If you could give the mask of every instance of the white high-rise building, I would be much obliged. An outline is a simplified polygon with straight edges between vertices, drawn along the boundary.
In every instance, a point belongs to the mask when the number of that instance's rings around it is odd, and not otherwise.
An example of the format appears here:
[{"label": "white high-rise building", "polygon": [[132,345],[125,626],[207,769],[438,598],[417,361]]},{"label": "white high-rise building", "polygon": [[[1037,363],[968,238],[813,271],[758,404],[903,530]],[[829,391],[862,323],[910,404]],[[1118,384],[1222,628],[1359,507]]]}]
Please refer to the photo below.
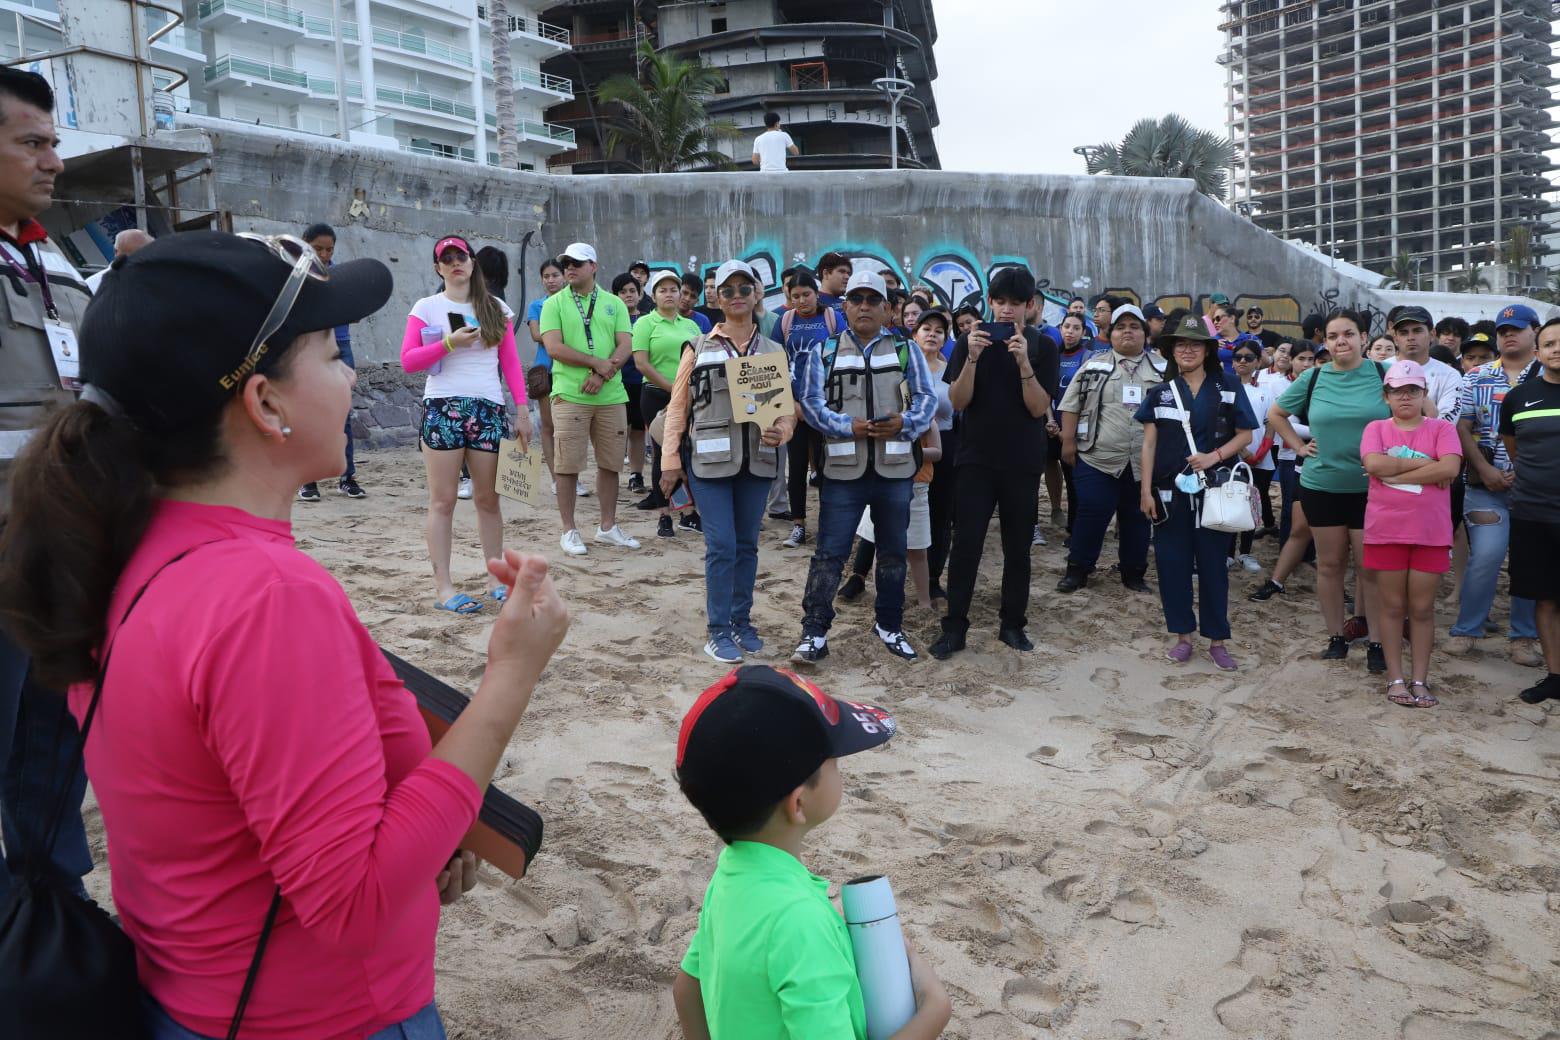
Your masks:
[{"label": "white high-rise building", "polygon": [[[497,164],[498,146],[492,45],[486,7],[468,0],[183,0],[186,21],[155,40],[149,51],[151,60],[184,72],[188,82],[178,84],[174,71],[158,70],[157,85],[171,90],[173,109],[467,161]],[[544,108],[573,99],[572,81],[540,71],[541,61],[570,50],[570,31],[538,20],[532,2],[510,0],[507,40],[513,72],[515,117],[521,169],[545,170],[547,157],[575,147],[574,130],[545,122]],[[0,0],[0,8],[15,11],[15,30],[0,26],[0,51],[15,58],[60,46],[56,0]],[[165,17],[151,11],[153,32]]]}]

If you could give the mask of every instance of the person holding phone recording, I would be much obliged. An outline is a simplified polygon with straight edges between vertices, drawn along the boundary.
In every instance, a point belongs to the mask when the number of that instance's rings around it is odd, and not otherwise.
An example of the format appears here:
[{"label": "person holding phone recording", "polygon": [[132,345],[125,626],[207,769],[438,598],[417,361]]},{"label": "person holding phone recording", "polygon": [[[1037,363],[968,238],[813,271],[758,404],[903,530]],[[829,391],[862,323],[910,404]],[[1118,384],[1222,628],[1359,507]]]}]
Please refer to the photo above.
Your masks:
[{"label": "person holding phone recording", "polygon": [[[485,560],[502,557],[502,517],[496,487],[499,444],[510,435],[502,388],[507,383],[518,410],[515,436],[528,447],[531,431],[524,377],[514,337],[514,314],[502,300],[490,293],[469,243],[457,235],[440,238],[434,249],[434,270],[444,283],[444,291],[416,302],[409,315],[401,351],[402,367],[408,372],[428,371],[421,438],[429,492],[426,540],[436,583],[436,608],[464,615],[482,610],[482,603],[456,590],[450,572],[453,517],[463,461],[471,472],[480,539]],[[490,589],[492,600],[501,603],[507,593],[501,583]]]},{"label": "person holding phone recording", "polygon": [[999,640],[1020,652],[1034,649],[1025,632],[1031,570],[1030,543],[1037,517],[1039,484],[1048,456],[1046,421],[1059,379],[1059,350],[1048,336],[1022,325],[1026,308],[1036,293],[1035,278],[1023,268],[1009,266],[992,277],[989,292],[994,322],[980,324],[959,340],[944,375],[953,408],[964,412],[958,446],[953,543],[949,557],[948,602],[942,635],[929,651],[940,661],[965,648],[975,581],[993,511],[999,512],[1003,554]]}]

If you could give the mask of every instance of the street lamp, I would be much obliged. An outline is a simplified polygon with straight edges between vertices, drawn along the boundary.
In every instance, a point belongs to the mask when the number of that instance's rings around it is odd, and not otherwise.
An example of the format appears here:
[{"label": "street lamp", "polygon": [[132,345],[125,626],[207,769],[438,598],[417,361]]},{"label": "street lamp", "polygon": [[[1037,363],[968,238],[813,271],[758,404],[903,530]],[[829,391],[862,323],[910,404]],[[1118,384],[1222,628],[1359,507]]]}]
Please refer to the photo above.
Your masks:
[{"label": "street lamp", "polygon": [[891,140],[891,169],[898,170],[898,115],[900,102],[914,87],[913,82],[897,77],[888,76],[872,80],[872,85],[885,93],[889,101],[890,111],[889,125]]},{"label": "street lamp", "polygon": [[1101,146],[1095,145],[1075,146],[1071,151],[1085,160],[1086,167],[1093,156],[1103,150]]}]

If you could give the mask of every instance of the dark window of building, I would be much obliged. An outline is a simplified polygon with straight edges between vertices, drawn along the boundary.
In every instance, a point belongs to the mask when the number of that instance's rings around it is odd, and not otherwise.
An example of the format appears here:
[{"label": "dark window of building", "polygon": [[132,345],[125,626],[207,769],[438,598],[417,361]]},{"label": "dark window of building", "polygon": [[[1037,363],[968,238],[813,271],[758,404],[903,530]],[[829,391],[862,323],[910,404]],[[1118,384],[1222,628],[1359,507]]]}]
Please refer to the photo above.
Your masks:
[{"label": "dark window of building", "polygon": [[711,34],[722,33],[728,31],[728,19],[724,17],[711,18]]}]

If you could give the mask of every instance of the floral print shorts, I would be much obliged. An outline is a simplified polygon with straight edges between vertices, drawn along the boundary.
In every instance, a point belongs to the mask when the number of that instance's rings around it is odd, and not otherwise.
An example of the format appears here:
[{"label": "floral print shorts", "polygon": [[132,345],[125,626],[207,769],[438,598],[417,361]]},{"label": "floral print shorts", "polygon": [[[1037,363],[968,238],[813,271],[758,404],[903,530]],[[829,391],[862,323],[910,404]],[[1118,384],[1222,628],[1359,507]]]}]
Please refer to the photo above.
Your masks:
[{"label": "floral print shorts", "polygon": [[483,398],[473,397],[430,398],[424,401],[425,412],[421,430],[421,441],[430,449],[439,451],[469,449],[497,453],[501,441],[510,436],[508,417],[503,407]]}]

